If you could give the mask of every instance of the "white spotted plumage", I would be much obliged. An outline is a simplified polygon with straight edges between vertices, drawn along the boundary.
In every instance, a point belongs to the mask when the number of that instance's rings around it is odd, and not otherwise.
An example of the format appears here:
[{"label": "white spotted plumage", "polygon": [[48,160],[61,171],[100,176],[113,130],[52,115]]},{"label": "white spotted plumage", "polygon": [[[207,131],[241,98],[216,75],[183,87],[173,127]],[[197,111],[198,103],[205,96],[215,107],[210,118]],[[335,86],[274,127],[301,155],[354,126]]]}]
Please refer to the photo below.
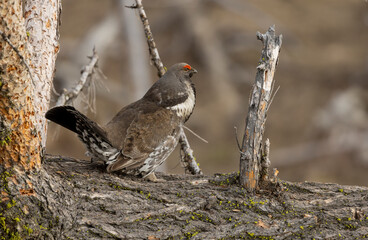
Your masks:
[{"label": "white spotted plumage", "polygon": [[77,118],[76,125],[76,129],[80,132],[79,137],[86,145],[88,150],[85,155],[89,156],[96,157],[103,160],[108,163],[114,162],[120,154],[120,151],[109,143],[106,142],[102,139],[95,133],[88,128],[86,127],[86,123],[87,122],[83,121],[83,117],[82,117],[77,114],[74,116],[79,116],[79,118]]},{"label": "white spotted plumage", "polygon": [[144,163],[138,170],[143,176],[144,177],[148,175],[164,162],[171,153],[175,148],[177,144],[177,136],[168,136],[168,138],[159,146],[153,151],[150,153],[147,159],[145,159]]}]

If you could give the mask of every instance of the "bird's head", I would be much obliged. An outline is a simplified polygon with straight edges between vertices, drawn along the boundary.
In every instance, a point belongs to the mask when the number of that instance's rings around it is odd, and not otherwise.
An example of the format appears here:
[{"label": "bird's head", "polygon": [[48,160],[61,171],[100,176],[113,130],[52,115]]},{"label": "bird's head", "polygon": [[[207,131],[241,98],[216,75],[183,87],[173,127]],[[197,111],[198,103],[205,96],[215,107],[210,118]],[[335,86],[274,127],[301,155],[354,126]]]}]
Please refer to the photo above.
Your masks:
[{"label": "bird's head", "polygon": [[[189,109],[187,115],[189,116],[193,109],[195,102],[195,88],[193,83],[191,80],[192,76],[198,71],[186,63],[177,63],[169,68],[165,74],[157,81],[153,85],[147,92],[144,97],[146,99],[166,108],[170,108],[174,106],[185,102],[185,107]],[[186,101],[190,101],[187,103]]]},{"label": "bird's head", "polygon": [[174,73],[180,80],[183,76],[186,79],[188,79],[192,77],[196,72],[197,74],[197,70],[190,66],[189,64],[185,63],[178,63],[172,66],[168,69],[167,73]]}]

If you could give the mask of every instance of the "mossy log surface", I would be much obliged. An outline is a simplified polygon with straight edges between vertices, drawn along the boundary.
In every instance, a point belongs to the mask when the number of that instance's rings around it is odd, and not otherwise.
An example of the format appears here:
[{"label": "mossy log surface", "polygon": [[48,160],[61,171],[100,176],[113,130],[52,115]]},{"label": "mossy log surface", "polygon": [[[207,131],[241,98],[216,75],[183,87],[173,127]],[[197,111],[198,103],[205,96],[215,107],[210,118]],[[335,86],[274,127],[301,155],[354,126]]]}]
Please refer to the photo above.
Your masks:
[{"label": "mossy log surface", "polygon": [[239,186],[237,174],[226,174],[211,176],[199,176],[158,174],[166,182],[149,182],[135,177],[118,174],[109,174],[105,172],[103,165],[93,164],[85,161],[62,157],[48,156],[43,163],[43,168],[36,172],[22,174],[15,171],[1,171],[0,239],[157,239],[312,239],[363,238],[368,237],[368,188],[364,187],[305,182],[301,183],[281,182],[278,186],[259,191],[255,194],[249,194]]}]

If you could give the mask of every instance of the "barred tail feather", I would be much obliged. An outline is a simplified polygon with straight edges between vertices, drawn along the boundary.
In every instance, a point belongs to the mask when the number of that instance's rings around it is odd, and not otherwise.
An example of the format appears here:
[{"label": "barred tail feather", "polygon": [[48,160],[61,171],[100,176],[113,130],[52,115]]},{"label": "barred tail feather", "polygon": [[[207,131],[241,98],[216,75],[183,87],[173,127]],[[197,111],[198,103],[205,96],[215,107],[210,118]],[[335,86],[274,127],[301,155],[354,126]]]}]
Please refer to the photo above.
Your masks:
[{"label": "barred tail feather", "polygon": [[[55,107],[46,112],[46,116],[45,114],[46,119],[47,119],[56,123],[76,133],[77,133],[76,126],[76,121],[77,115],[79,115],[83,118],[88,118],[82,114],[75,109],[74,107],[68,106],[61,106],[59,107]],[[75,114],[75,112],[77,112],[80,114]]]},{"label": "barred tail feather", "polygon": [[45,117],[50,120],[76,133],[81,141],[85,144],[87,148],[91,155],[108,163],[114,162],[120,154],[120,151],[111,144],[106,135],[106,132],[96,123],[88,118],[73,107],[69,106],[61,106],[50,109],[46,114]]}]

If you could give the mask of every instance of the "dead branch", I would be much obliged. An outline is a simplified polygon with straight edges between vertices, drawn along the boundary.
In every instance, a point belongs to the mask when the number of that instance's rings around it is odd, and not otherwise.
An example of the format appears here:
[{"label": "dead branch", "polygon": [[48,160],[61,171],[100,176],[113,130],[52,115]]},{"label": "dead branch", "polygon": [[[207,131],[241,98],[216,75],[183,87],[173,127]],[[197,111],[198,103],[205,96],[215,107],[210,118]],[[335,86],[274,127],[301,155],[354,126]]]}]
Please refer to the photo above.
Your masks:
[{"label": "dead branch", "polygon": [[179,140],[179,142],[181,146],[181,150],[180,154],[181,156],[181,160],[184,165],[184,168],[194,175],[201,175],[203,174],[197,163],[193,154],[193,150],[191,149],[188,141],[184,133],[183,129],[181,129],[181,136]]},{"label": "dead branch", "polygon": [[144,9],[142,4],[142,0],[136,0],[136,6],[133,7],[137,9],[142,22],[149,49],[149,52],[151,57],[151,61],[157,69],[158,71],[158,75],[159,77],[163,76],[166,71],[162,62],[159,55],[156,45],[154,41],[152,32],[151,31],[147,16]]},{"label": "dead branch", "polygon": [[[249,108],[246,120],[246,126],[242,144],[240,163],[240,184],[245,187],[248,191],[253,192],[258,186],[260,178],[260,173],[262,154],[262,139],[264,132],[267,115],[268,106],[271,103],[272,95],[273,78],[278,60],[279,53],[282,42],[282,35],[276,36],[274,26],[271,26],[265,34],[257,33],[257,38],[262,41],[263,45],[262,54],[257,69],[257,73],[250,100]],[[264,170],[269,169],[265,166],[269,164],[265,164]]]},{"label": "dead branch", "polygon": [[[152,63],[153,63],[156,68],[158,72],[158,76],[161,77],[166,71],[162,62],[159,55],[156,45],[153,38],[153,35],[150,28],[147,16],[145,12],[142,4],[142,0],[136,0],[136,5],[129,8],[136,8],[138,11],[143,24],[144,29],[147,40],[148,45]],[[189,142],[182,128],[180,137],[179,142],[181,146],[181,151],[183,152],[183,156],[182,160],[185,164],[184,165],[189,172],[193,174],[203,174],[198,165],[193,154],[193,150],[190,147]]]},{"label": "dead branch", "polygon": [[90,61],[88,65],[85,66],[82,72],[80,79],[78,83],[74,88],[69,91],[65,90],[60,96],[57,101],[55,106],[61,106],[65,105],[69,103],[79,95],[79,94],[83,89],[88,81],[87,81],[91,75],[92,75],[94,70],[97,66],[98,58],[97,52],[93,48],[93,54]]}]

